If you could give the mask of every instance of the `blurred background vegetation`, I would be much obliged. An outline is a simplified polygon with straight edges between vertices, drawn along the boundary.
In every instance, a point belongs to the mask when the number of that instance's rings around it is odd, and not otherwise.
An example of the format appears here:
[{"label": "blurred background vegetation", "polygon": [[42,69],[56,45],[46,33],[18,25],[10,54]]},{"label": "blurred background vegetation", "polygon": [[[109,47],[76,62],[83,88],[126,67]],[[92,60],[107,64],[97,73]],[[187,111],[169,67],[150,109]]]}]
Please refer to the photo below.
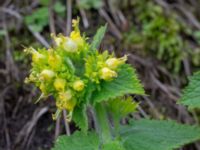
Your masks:
[{"label": "blurred background vegetation", "polygon": [[[185,107],[176,104],[181,94],[181,90],[188,82],[188,77],[195,71],[200,69],[200,1],[196,0],[1,0],[0,3],[0,104],[0,149],[5,150],[33,150],[50,149],[56,136],[65,133],[64,122],[62,118],[56,122],[52,120],[52,113],[55,112],[54,102],[52,97],[47,101],[35,104],[40,92],[31,85],[24,84],[24,80],[27,75],[30,68],[30,58],[25,55],[23,49],[28,46],[39,47],[49,47],[54,43],[50,39],[50,32],[55,34],[62,33],[68,35],[71,28],[71,19],[80,17],[81,23],[81,30],[86,36],[90,37],[94,35],[98,27],[107,23],[108,25],[108,30],[101,46],[101,50],[107,49],[111,52],[115,52],[118,57],[128,53],[129,58],[129,63],[136,67],[139,76],[149,96],[137,97],[133,95],[134,100],[139,101],[140,105],[138,112],[131,117],[140,118],[173,119],[183,123],[192,124],[199,124],[200,114],[199,110],[195,110],[187,111]],[[200,150],[200,146],[197,142],[196,144],[186,146],[181,150]],[[72,132],[78,128],[72,123],[70,123],[70,131]],[[122,123],[126,122],[125,118]]]}]

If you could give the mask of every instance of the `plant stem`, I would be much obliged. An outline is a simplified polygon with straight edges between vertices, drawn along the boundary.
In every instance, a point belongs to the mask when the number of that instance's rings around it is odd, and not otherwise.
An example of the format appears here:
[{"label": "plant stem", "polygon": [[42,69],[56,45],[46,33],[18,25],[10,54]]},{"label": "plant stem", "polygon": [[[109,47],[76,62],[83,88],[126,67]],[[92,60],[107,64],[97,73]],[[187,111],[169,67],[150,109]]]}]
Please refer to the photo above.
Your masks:
[{"label": "plant stem", "polygon": [[101,144],[104,144],[110,141],[111,139],[112,141],[112,135],[111,135],[109,123],[106,110],[104,106],[102,105],[104,104],[96,104],[95,107],[95,111],[97,119],[99,136],[100,136]]}]

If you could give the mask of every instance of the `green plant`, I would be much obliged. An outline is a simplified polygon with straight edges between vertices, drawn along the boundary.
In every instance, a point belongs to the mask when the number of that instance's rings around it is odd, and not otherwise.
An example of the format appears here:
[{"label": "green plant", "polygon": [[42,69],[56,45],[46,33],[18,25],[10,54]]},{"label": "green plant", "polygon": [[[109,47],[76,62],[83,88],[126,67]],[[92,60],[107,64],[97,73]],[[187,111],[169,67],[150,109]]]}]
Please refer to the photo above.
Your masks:
[{"label": "green plant", "polygon": [[[100,150],[171,150],[179,147],[184,144],[192,142],[200,138],[200,129],[196,127],[187,125],[181,125],[173,121],[160,121],[144,119],[140,120],[136,120],[130,119],[127,115],[135,111],[139,104],[133,101],[127,94],[137,94],[144,95],[144,90],[136,74],[135,69],[125,63],[127,56],[119,58],[114,57],[114,54],[110,54],[106,51],[99,53],[98,48],[106,30],[106,26],[100,28],[94,37],[92,43],[88,43],[86,37],[81,35],[78,26],[78,20],[73,20],[74,31],[71,32],[70,37],[66,37],[61,34],[52,36],[55,41],[56,45],[48,50],[44,49],[40,49],[36,50],[31,47],[26,49],[27,52],[32,54],[32,66],[31,73],[26,81],[33,82],[36,86],[40,88],[43,97],[51,95],[55,96],[55,102],[58,110],[54,116],[56,118],[64,108],[68,112],[67,121],[74,121],[81,131],[76,131],[72,136],[60,136],[57,140],[53,150]],[[88,124],[87,111],[88,107],[93,112],[95,131],[90,127],[90,131]],[[126,116],[129,125],[121,125],[120,120]]]},{"label": "green plant", "polygon": [[125,35],[125,42],[133,44],[140,45],[141,48],[140,51],[143,50],[148,54],[155,56],[158,59],[163,61],[169,69],[173,70],[176,73],[180,71],[183,60],[187,57],[189,52],[191,48],[188,45],[188,41],[183,38],[182,33],[187,35],[185,25],[178,20],[176,15],[171,12],[167,13],[164,11],[162,7],[149,0],[135,0],[133,6],[135,17],[135,21],[134,21],[131,29],[131,33]]},{"label": "green plant", "polygon": [[[25,22],[32,30],[36,32],[40,32],[43,31],[44,28],[48,25],[49,21],[49,5],[50,1],[48,0],[42,0],[40,1],[41,7],[37,8],[36,7],[36,11],[35,9],[32,14],[28,15],[25,16]],[[57,1],[53,6],[53,9],[58,15],[63,16],[64,16],[65,8],[61,3],[61,2]]]},{"label": "green plant", "polygon": [[200,108],[200,71],[196,72],[193,76],[189,78],[189,82],[190,81],[188,86],[184,89],[184,93],[182,97],[179,102],[184,105],[189,106],[189,108],[193,109],[194,108]]}]

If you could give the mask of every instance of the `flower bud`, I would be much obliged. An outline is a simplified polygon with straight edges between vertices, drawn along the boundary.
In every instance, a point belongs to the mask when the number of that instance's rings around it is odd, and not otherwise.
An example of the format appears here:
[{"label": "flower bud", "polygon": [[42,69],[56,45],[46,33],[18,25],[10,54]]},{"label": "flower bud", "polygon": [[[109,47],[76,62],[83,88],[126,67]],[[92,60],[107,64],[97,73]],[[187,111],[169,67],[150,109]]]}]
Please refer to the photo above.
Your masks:
[{"label": "flower bud", "polygon": [[43,80],[48,80],[52,79],[55,75],[55,74],[52,70],[48,70],[47,69],[43,70],[40,74],[40,79]]},{"label": "flower bud", "polygon": [[112,78],[117,77],[117,73],[114,71],[106,67],[105,67],[101,69],[100,74],[100,78],[106,80],[111,80]]},{"label": "flower bud", "polygon": [[127,56],[125,56],[123,57],[118,59],[116,58],[110,58],[106,60],[106,62],[107,66],[111,69],[115,69],[120,65],[124,63],[127,59]]},{"label": "flower bud", "polygon": [[68,52],[76,52],[78,48],[77,45],[74,40],[73,40],[69,38],[68,38],[65,44],[64,45],[65,50]]},{"label": "flower bud", "polygon": [[63,91],[65,87],[66,83],[66,80],[65,80],[61,78],[56,78],[54,82],[54,86],[57,91]]},{"label": "flower bud", "polygon": [[78,80],[74,82],[73,85],[73,89],[77,91],[82,91],[84,88],[84,82],[82,80]]}]

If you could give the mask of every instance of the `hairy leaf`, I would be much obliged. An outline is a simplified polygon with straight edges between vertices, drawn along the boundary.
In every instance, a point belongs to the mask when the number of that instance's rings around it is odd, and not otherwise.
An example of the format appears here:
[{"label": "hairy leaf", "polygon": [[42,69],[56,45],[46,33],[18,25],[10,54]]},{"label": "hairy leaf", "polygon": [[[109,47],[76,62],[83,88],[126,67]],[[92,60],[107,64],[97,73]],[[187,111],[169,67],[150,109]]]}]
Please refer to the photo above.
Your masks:
[{"label": "hairy leaf", "polygon": [[95,50],[98,49],[105,34],[106,33],[107,25],[106,25],[104,26],[103,26],[98,29],[96,34],[95,35],[91,44],[91,48],[90,46],[91,50]]},{"label": "hairy leaf", "polygon": [[189,83],[189,85],[185,88],[184,93],[180,101],[180,103],[184,104],[185,105],[190,107],[191,108],[200,108],[200,71],[196,73],[190,78]]},{"label": "hairy leaf", "polygon": [[143,119],[138,121],[133,121],[128,125],[123,128],[122,128],[121,132],[122,140],[124,144],[124,147],[128,150],[171,150],[179,147],[185,144],[187,144],[195,141],[199,139],[200,139],[200,128],[194,127],[193,126],[177,124],[176,122],[172,121],[165,121],[147,120]]},{"label": "hairy leaf", "polygon": [[95,91],[92,98],[93,102],[98,102],[105,101],[111,99],[113,99],[117,97],[122,96],[125,94],[144,94],[144,91],[143,87],[138,79],[134,68],[133,68],[129,65],[126,64],[122,66],[118,72],[118,76],[117,78],[112,80],[113,81],[102,81],[100,86],[100,90]]},{"label": "hairy leaf", "polygon": [[98,150],[99,143],[98,138],[98,137],[95,133],[89,132],[91,133],[86,134],[79,132],[75,132],[73,135],[69,136],[60,136],[56,141],[54,148],[51,150]]}]

